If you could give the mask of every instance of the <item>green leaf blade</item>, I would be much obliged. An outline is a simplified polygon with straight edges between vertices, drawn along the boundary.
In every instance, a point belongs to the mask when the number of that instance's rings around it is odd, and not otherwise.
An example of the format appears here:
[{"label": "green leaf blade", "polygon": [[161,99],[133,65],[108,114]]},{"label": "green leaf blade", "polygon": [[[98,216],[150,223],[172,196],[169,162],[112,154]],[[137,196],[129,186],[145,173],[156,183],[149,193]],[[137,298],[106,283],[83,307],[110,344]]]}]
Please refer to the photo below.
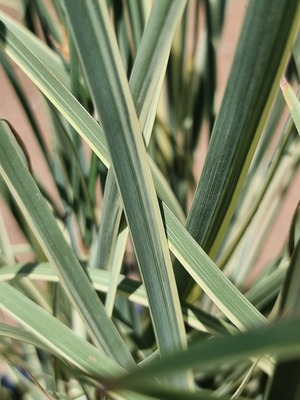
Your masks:
[{"label": "green leaf blade", "polygon": [[199,182],[192,207],[187,222],[187,228],[200,244],[214,257],[219,247],[231,217],[246,174],[248,169],[279,83],[279,79],[286,64],[291,48],[293,38],[297,29],[300,12],[300,6],[298,0],[286,2],[278,1],[275,6],[274,1],[260,1],[255,0],[250,2],[242,32],[221,109],[214,128],[202,176]]},{"label": "green leaf blade", "polygon": [[[74,38],[77,45],[97,110],[99,114],[111,155],[112,161],[126,216],[131,233],[134,246],[144,282],[147,289],[150,310],[159,348],[162,356],[173,352],[177,349],[185,347],[186,341],[183,320],[168,248],[155,191],[137,116],[115,39],[110,27],[109,18],[105,4],[100,2],[99,7],[92,1],[74,3],[67,0],[65,3]],[[88,29],[78,22],[83,16],[88,22]],[[93,43],[97,46],[89,52],[89,43]]]},{"label": "green leaf blade", "polygon": [[126,387],[128,388],[142,390],[143,386],[149,384],[154,377],[157,377],[164,373],[171,373],[191,366],[203,371],[210,366],[225,363],[240,361],[253,356],[260,357],[264,354],[273,354],[281,359],[290,360],[299,357],[300,351],[300,330],[299,317],[278,322],[271,325],[252,330],[232,336],[227,336],[206,341],[201,342],[191,346],[188,350],[158,362],[135,371],[131,374],[124,376],[119,380],[108,383],[107,387]]},{"label": "green leaf blade", "polygon": [[167,227],[167,232],[171,250],[188,272],[219,308],[238,328],[242,330],[264,325],[267,321],[263,316],[239,291],[224,275],[205,252],[201,248],[182,225],[172,214],[166,205],[163,205],[165,218]]},{"label": "green leaf blade", "polygon": [[133,367],[135,364],[126,346],[112,322],[107,316],[103,305],[99,300],[79,262],[70,248],[56,223],[30,174],[15,147],[16,145],[11,134],[5,124],[1,120],[0,127],[0,156],[1,160],[0,171],[9,188],[36,235],[46,255],[56,268],[61,282],[69,297],[85,322],[90,333],[96,343],[102,347],[112,356],[125,365]]},{"label": "green leaf blade", "polygon": [[[0,281],[0,300],[1,308],[7,311],[28,328],[34,335],[37,338],[35,344],[40,341],[43,346],[63,360],[71,363],[74,367],[78,368],[85,374],[104,379],[112,376],[116,373],[121,373],[123,369],[102,352],[92,345],[74,334],[70,329],[40,307],[6,283]],[[33,341],[35,340],[25,333],[22,339],[22,331],[17,337],[22,340]],[[3,333],[9,336],[9,330],[7,329]],[[11,332],[15,337],[15,331]]]}]

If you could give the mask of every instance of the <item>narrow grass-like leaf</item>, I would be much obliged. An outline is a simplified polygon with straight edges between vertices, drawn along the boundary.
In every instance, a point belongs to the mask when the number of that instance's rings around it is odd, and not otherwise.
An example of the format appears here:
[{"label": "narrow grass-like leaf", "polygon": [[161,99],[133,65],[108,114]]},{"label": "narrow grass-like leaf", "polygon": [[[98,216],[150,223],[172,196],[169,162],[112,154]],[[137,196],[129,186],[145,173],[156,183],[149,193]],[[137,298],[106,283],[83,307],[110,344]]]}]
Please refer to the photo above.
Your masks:
[{"label": "narrow grass-like leaf", "polygon": [[[5,282],[0,282],[0,300],[1,308],[5,310],[15,317],[20,322],[26,326],[49,351],[64,360],[69,362],[86,374],[101,378],[112,376],[117,372],[121,373],[125,371],[117,364],[102,352],[86,341],[74,334],[70,329],[40,307],[21,294]],[[26,337],[29,341],[30,336]]]},{"label": "narrow grass-like leaf", "polygon": [[191,238],[180,223],[174,217],[164,205],[168,235],[171,247],[175,254],[183,263],[194,278],[209,295],[212,299],[229,318],[240,328],[247,328],[264,322],[264,319],[254,307],[249,303],[246,300],[218,269],[215,265]]},{"label": "narrow grass-like leaf", "polygon": [[225,276],[190,235],[177,219],[176,220],[167,207],[163,205],[164,216],[166,221],[168,238],[171,250],[193,278],[227,317],[240,329],[255,327],[266,323],[266,319],[259,312],[239,291]]},{"label": "narrow grass-like leaf", "polygon": [[217,262],[218,266],[222,269],[226,264],[236,248],[240,240],[245,233],[248,227],[252,221],[256,214],[268,190],[275,179],[275,175],[279,168],[282,164],[282,161],[288,151],[289,145],[291,145],[291,138],[294,132],[293,124],[292,121],[289,121],[283,133],[282,139],[279,144],[276,152],[273,158],[267,173],[264,179],[263,184],[259,191],[256,195],[247,214],[243,219],[234,236],[230,241],[229,245],[226,248],[222,253],[222,255]]},{"label": "narrow grass-like leaf", "polygon": [[234,336],[227,336],[193,344],[187,351],[169,357],[139,369],[128,375],[123,377],[119,380],[107,383],[107,387],[113,388],[122,387],[133,389],[143,390],[143,385],[149,385],[152,378],[158,377],[162,374],[167,373],[171,374],[176,371],[192,366],[199,371],[204,370],[211,366],[223,363],[229,363],[243,360],[251,356],[260,356],[264,354],[272,354],[277,357],[284,360],[297,358],[300,354],[300,321],[298,317],[297,319],[286,320],[267,326],[255,330],[251,330]]},{"label": "narrow grass-like leaf", "polygon": [[222,105],[214,129],[200,182],[199,182],[187,223],[187,228],[201,245],[214,256],[219,248],[235,208],[236,202],[262,130],[290,52],[293,39],[299,23],[300,5],[299,0],[294,0],[287,2],[268,0],[269,1],[252,0],[249,5],[243,29]]},{"label": "narrow grass-like leaf", "polygon": [[[54,269],[50,263],[41,263],[37,264],[22,264],[8,265],[10,266],[0,268],[0,280],[7,281],[17,278],[24,277],[34,280],[40,280],[50,282],[59,282],[59,278]],[[123,275],[119,275],[118,282],[118,289],[121,294],[127,295],[130,301],[140,304],[144,306],[148,306],[147,298],[144,286],[141,282],[131,280]],[[111,276],[111,272],[104,270],[100,270],[92,268],[88,268],[87,273],[96,290],[107,293]]]},{"label": "narrow grass-like leaf", "polygon": [[[174,216],[167,207],[163,204],[166,221],[167,233],[171,249],[180,260],[199,285],[203,288],[229,319],[235,323],[241,329],[266,322],[262,316],[229,281],[211,260],[190,236],[182,225]],[[22,189],[28,189],[29,199],[36,190],[30,191],[28,184]],[[33,201],[29,200],[24,203],[29,207],[34,207]],[[2,134],[0,139],[4,142],[6,135]],[[23,163],[19,170],[18,174],[25,168]],[[7,158],[3,154],[2,163]],[[6,164],[10,165],[10,159],[8,159]],[[17,187],[15,181],[13,191]],[[21,199],[25,202],[25,194]],[[25,183],[24,177],[20,183]],[[4,152],[4,146],[0,149]],[[11,154],[8,150],[6,154]],[[76,295],[76,289],[73,294]]]},{"label": "narrow grass-like leaf", "polygon": [[[88,142],[95,153],[105,162],[109,165],[109,155],[103,137],[103,131],[93,119],[70,94],[63,85],[59,85],[54,77],[44,66],[20,41],[16,41],[14,36],[11,32],[7,37],[7,41],[5,49],[7,51],[13,52],[14,58],[30,77],[34,73],[34,81],[48,97],[51,92],[54,97],[54,103],[57,107],[61,107],[62,111],[67,110],[69,121],[82,137]],[[204,275],[213,276],[208,281],[216,291],[213,281],[216,266],[211,261],[207,255],[199,248],[197,251],[198,262],[206,264],[208,269],[204,271]],[[175,230],[172,237],[169,235],[170,242],[172,240],[174,249],[178,246],[177,243],[181,241],[180,232],[183,227],[179,224],[180,228],[179,231]],[[225,276],[221,285],[214,294],[213,301],[215,297],[222,299],[222,292],[226,290],[226,287],[229,283]],[[177,250],[180,258],[184,258],[189,266],[190,261],[188,251],[181,247]],[[243,302],[243,296],[239,293],[235,299],[235,306],[239,308]],[[168,212],[170,217],[170,221],[176,225],[178,222],[173,214]],[[202,280],[201,273],[195,266],[194,270],[196,274],[200,273],[198,282]],[[53,87],[59,88],[57,93],[51,91]],[[226,306],[224,311],[227,316],[232,315],[226,311]],[[169,222],[166,220],[166,228],[169,229]],[[62,104],[58,106],[57,102],[63,100]],[[5,34],[1,40],[5,42]],[[254,321],[260,321],[260,316],[258,320],[254,317]],[[236,316],[239,320],[239,311]],[[189,238],[188,242],[193,239]],[[26,62],[29,58],[30,62]]]},{"label": "narrow grass-like leaf", "polygon": [[[6,335],[9,337],[31,343],[39,346],[40,342],[42,346],[61,360],[70,364],[80,373],[88,377],[91,377],[99,381],[114,377],[125,372],[123,368],[90,343],[79,337],[69,328],[50,314],[21,294],[5,282],[0,282],[0,309],[4,310],[14,317],[18,321],[29,329],[34,336],[34,338],[28,333],[21,331],[17,331],[13,328],[0,326],[0,335]],[[126,391],[120,391],[116,395],[118,399],[135,400],[147,400],[149,397],[137,395]]]},{"label": "narrow grass-like leaf", "polygon": [[[93,97],[96,108],[99,114],[109,148],[118,185],[121,194],[125,212],[141,272],[147,291],[149,306],[159,349],[162,356],[181,348],[185,348],[186,342],[183,321],[173,271],[153,182],[140,129],[128,83],[114,36],[110,25],[108,12],[104,2],[98,4],[92,1],[76,2],[66,0],[65,4],[70,25]],[[185,385],[183,376],[182,383],[178,376],[175,385]],[[83,18],[89,22],[84,27],[80,22]],[[91,42],[94,46],[92,53],[89,48]]]},{"label": "narrow grass-like leaf", "polygon": [[96,252],[95,257],[93,257],[92,267],[98,268],[107,269],[112,265],[112,261],[115,250],[117,238],[122,212],[122,207],[120,203],[120,199],[116,182],[113,176],[114,172],[110,168],[106,182],[102,208],[101,219],[99,228]]},{"label": "narrow grass-like leaf", "polygon": [[136,54],[138,48],[142,38],[143,26],[144,22],[142,16],[141,10],[142,4],[144,2],[137,1],[133,1],[126,4],[125,5],[128,11],[129,19],[129,25],[132,31],[133,44],[134,48],[134,53]]},{"label": "narrow grass-like leaf", "polygon": [[[175,28],[184,8],[184,2],[180,0],[180,4],[178,1],[171,1],[160,2],[155,4],[150,15],[134,65],[129,83],[133,95],[133,99],[146,145],[148,145],[153,127],[154,118],[163,78],[167,59],[170,49],[173,35]],[[123,209],[118,189],[113,171],[109,171],[106,183],[103,204],[102,216],[99,230],[98,249],[95,265],[104,267],[110,264],[114,256],[114,265],[116,265],[116,258],[120,258],[119,250],[115,248],[117,231],[118,233],[119,223]],[[156,164],[149,158],[153,178],[157,193],[170,205],[177,216],[184,222],[185,218],[180,206],[166,181],[163,176],[158,170]],[[118,243],[122,248],[127,241],[127,235],[122,233],[122,237],[118,236]],[[115,293],[116,289],[111,286],[111,290]],[[115,275],[114,280],[116,285],[117,280]],[[154,63],[157,58],[160,61]],[[123,245],[119,244],[122,239]],[[114,274],[118,274],[117,269]]]},{"label": "narrow grass-like leaf", "polygon": [[[47,191],[37,182],[44,199],[49,202],[51,211],[66,226],[61,228],[84,265],[75,264],[75,272],[82,266],[90,290],[104,300],[109,321],[112,317],[123,338],[124,345],[139,363],[115,360],[109,350],[102,352],[72,302],[53,261],[38,244],[40,237],[30,231],[28,237],[32,246],[29,251],[37,261],[49,259],[51,263],[15,265],[20,253],[19,247],[10,246],[9,259],[0,256],[0,281],[10,280],[9,298],[10,314],[21,313],[20,302],[22,292],[34,306],[54,314],[84,340],[92,342],[117,369],[105,380],[109,393],[102,386],[102,378],[64,363],[51,344],[51,332],[44,342],[40,342],[40,332],[21,328],[0,328],[1,353],[4,359],[4,374],[11,369],[17,378],[17,387],[36,400],[35,386],[18,372],[17,362],[24,363],[46,397],[75,397],[141,400],[145,393],[156,398],[221,398],[227,395],[237,398],[243,389],[251,398],[280,399],[287,396],[298,400],[299,340],[296,344],[292,325],[272,331],[261,312],[271,320],[280,313],[289,317],[298,307],[299,232],[297,217],[293,219],[288,247],[258,276],[251,273],[286,192],[299,165],[300,142],[291,116],[286,129],[281,127],[287,108],[278,83],[283,73],[290,82],[298,82],[298,42],[293,47],[293,54],[287,56],[300,9],[295,0],[284,2],[251,0],[243,29],[244,42],[238,70],[234,64],[236,82],[228,96],[228,87],[215,127],[219,127],[219,140],[211,139],[210,144],[216,147],[215,164],[223,159],[230,164],[228,171],[215,169],[214,184],[223,173],[217,196],[213,190],[206,200],[216,205],[202,239],[192,240],[178,203],[185,209],[195,184],[192,173],[198,165],[197,143],[206,149],[207,124],[199,126],[205,116],[214,121],[214,59],[225,1],[188,2],[183,18],[181,14],[187,0],[140,1],[138,6],[110,0],[66,1],[52,0],[50,8],[23,1],[28,28],[44,39],[35,38],[15,21],[0,19],[0,45],[4,60],[11,56],[49,99],[49,109],[58,123],[52,124],[58,138],[49,165],[59,191],[67,214],[60,213]],[[114,176],[116,157],[109,154],[104,133],[110,136],[110,149],[129,150],[129,164],[117,177],[124,176],[129,170],[141,178],[136,187],[130,179],[128,191],[150,185],[142,194],[154,194],[150,201],[160,199],[160,212],[168,246],[175,256],[175,277],[179,285],[181,303],[178,310],[187,327],[188,351],[183,346],[160,355],[157,337],[150,317],[156,310],[150,302],[150,311],[145,285],[121,274],[125,246],[130,225],[123,231],[118,225],[124,205]],[[99,44],[97,38],[86,42],[84,61],[93,60],[94,68],[86,74],[78,60],[79,53],[73,42],[65,1],[72,6],[108,10],[109,18],[91,12],[91,19],[106,38]],[[110,271],[94,269],[96,252],[95,221],[91,222],[91,211],[102,212],[100,243],[105,246],[105,257],[101,260]],[[28,214],[24,213],[10,194],[8,207],[28,229]],[[52,22],[58,23],[64,34],[62,46],[48,32]],[[59,133],[62,126],[72,141],[76,153],[68,153]],[[35,212],[36,201],[24,190],[19,203]],[[82,151],[80,135],[92,148],[92,166],[89,172],[88,159]],[[107,61],[108,74],[99,74],[97,85],[88,83],[87,76],[91,79]],[[94,100],[97,96],[117,105],[114,112],[102,101],[103,116]],[[153,133],[149,149],[157,164],[147,157],[139,139],[142,132],[145,149]],[[25,153],[30,142],[18,146],[12,135],[10,139],[17,153]],[[281,104],[268,113],[276,89]],[[242,295],[230,281],[246,290],[249,282],[246,277],[250,277],[250,291]],[[104,235],[109,215],[116,215],[110,222],[109,237]],[[118,38],[119,47],[108,44],[111,34]],[[174,43],[166,72],[165,67],[171,39]],[[22,310],[23,324],[35,318]],[[127,376],[131,392],[120,390]],[[203,287],[205,294],[195,305],[193,294],[199,295]],[[80,38],[82,43],[91,26],[85,25]],[[175,19],[182,21],[174,40]],[[102,129],[91,116],[98,120],[107,119]],[[1,177],[0,183],[5,197],[8,190]],[[63,61],[47,55],[52,49]],[[87,21],[86,14],[81,14],[77,24]],[[259,152],[254,149],[262,130],[264,135],[258,144]],[[195,349],[196,353],[188,360],[184,356]],[[114,190],[106,190],[108,186],[108,180],[114,183]],[[86,124],[96,125],[94,131],[85,129]],[[268,384],[256,366],[266,372]],[[163,79],[164,83],[160,104],[157,108]],[[114,96],[103,96],[102,87]],[[82,111],[81,104],[88,112],[75,119]],[[82,190],[80,178],[89,184]],[[225,267],[224,275],[218,268],[222,262]],[[135,173],[141,162],[147,166]],[[170,360],[160,369],[160,360]],[[125,135],[125,147],[118,136]],[[163,171],[170,185],[161,179]],[[172,199],[171,187],[179,201]],[[81,235],[84,240],[85,249],[80,246]],[[238,329],[248,332],[246,336],[239,334]],[[100,175],[101,194],[97,193]],[[215,341],[212,336],[221,336],[221,341]],[[296,346],[288,349],[290,339]],[[15,182],[11,179],[10,185],[13,192]],[[261,328],[267,338],[260,338]],[[17,337],[25,343],[14,343]],[[65,111],[61,116],[56,106]],[[137,16],[138,7],[144,17]],[[284,288],[278,297],[285,276]],[[51,345],[44,352],[44,343]],[[109,64],[110,57],[118,62]],[[0,134],[0,164],[2,139]],[[0,386],[0,398],[5,394]],[[96,158],[103,157],[105,165]],[[41,358],[37,349],[42,346]],[[223,136],[232,138],[222,142]],[[123,186],[122,197],[127,197]],[[224,147],[218,152],[219,143]]]},{"label": "narrow grass-like leaf", "polygon": [[[59,79],[62,72],[62,66],[52,61],[47,63],[44,59],[47,56],[42,57],[44,45],[35,38],[31,40],[31,35],[25,35],[26,40],[19,39],[18,35],[23,38],[22,33],[24,28],[20,28],[17,23],[13,22],[4,14],[0,10],[0,19],[6,24],[0,23],[0,45],[3,49],[20,67],[30,78],[42,92],[54,105],[58,109],[71,125],[89,145],[95,153],[108,168],[110,165],[110,157],[103,131],[99,125],[93,118],[81,105],[67,89],[69,85],[64,82],[64,79]],[[170,189],[164,182],[165,182],[159,170],[153,166],[153,162],[150,161],[151,169],[154,175],[154,180],[157,185],[157,189],[160,197],[170,205],[170,208],[180,216],[182,216],[182,211]],[[153,100],[150,95],[146,95],[149,103]],[[146,70],[146,64],[142,70]],[[52,68],[55,64],[56,68]]]},{"label": "narrow grass-like leaf", "polygon": [[287,266],[285,265],[277,268],[274,272],[258,281],[250,290],[245,293],[246,298],[253,304],[254,304],[257,309],[260,309],[266,305],[272,298],[274,299],[278,294],[280,290],[286,274]]},{"label": "narrow grass-like leaf", "polygon": [[106,298],[105,304],[106,310],[107,308],[108,315],[111,315],[114,307],[115,299],[117,293],[118,281],[119,276],[121,269],[123,261],[123,257],[125,253],[125,250],[128,238],[129,230],[124,222],[120,227],[120,232],[118,236],[116,245],[116,249],[112,264],[111,274],[111,278]]},{"label": "narrow grass-like leaf", "polygon": [[63,64],[62,59],[49,48],[27,29],[9,16],[0,9],[0,20],[2,20],[17,38],[19,38],[25,46],[29,46],[34,54],[38,54],[44,65],[51,70],[60,82],[68,88],[69,88],[70,82],[68,74]]},{"label": "narrow grass-like leaf", "polygon": [[11,192],[31,226],[39,242],[48,258],[56,268],[62,284],[68,295],[86,323],[86,327],[97,344],[102,346],[108,354],[116,359],[124,366],[134,366],[135,364],[126,346],[112,322],[108,317],[102,304],[93,289],[82,267],[68,245],[56,222],[25,165],[18,152],[12,135],[5,124],[1,121],[0,128],[0,156],[1,162],[0,171]]},{"label": "narrow grass-like leaf", "polygon": [[299,101],[287,81],[283,76],[280,83],[280,84],[282,92],[294,122],[297,130],[300,136],[300,105]]},{"label": "narrow grass-like leaf", "polygon": [[45,350],[49,350],[49,348],[43,341],[38,339],[35,335],[28,331],[23,328],[4,324],[5,323],[0,323],[0,336],[6,337],[30,344],[38,348],[40,348]]},{"label": "narrow grass-like leaf", "polygon": [[[188,325],[201,331],[208,331],[215,335],[229,333],[236,333],[237,329],[232,325],[220,318],[215,317],[208,314],[193,305],[185,304],[183,308],[184,319]],[[16,264],[0,268],[0,281],[8,281],[24,277],[27,277],[32,280],[51,282],[59,282],[59,279],[50,263],[42,263],[38,264]],[[118,294],[123,296],[133,303],[139,304],[148,308],[148,301],[144,285],[140,282],[130,279],[119,273],[117,280],[117,286]],[[95,289],[100,292],[108,293],[111,283],[111,275],[110,271],[88,268],[87,272]]]},{"label": "narrow grass-like leaf", "polygon": [[[177,0],[174,1],[168,0],[163,2],[154,3],[149,17],[138,53],[135,61],[130,79],[130,86],[137,114],[143,127],[148,118],[154,119],[156,112],[152,116],[149,112],[154,99],[160,91],[169,55],[171,45],[176,27],[181,18],[186,4],[186,0],[181,1]],[[153,125],[153,121],[149,128],[143,129],[146,143],[148,144]],[[155,99],[154,106],[154,110],[156,110],[158,99]]]},{"label": "narrow grass-like leaf", "polygon": [[[89,145],[106,166],[110,166],[110,159],[104,135],[102,129],[96,122],[77,101],[67,89],[65,79],[60,79],[63,68],[60,64],[48,57],[49,49],[45,50],[44,44],[30,34],[26,35],[27,31],[0,11],[0,16],[6,25],[0,31],[1,44],[9,56],[22,68],[45,95],[58,109]],[[149,56],[139,62],[139,71],[133,74],[132,89],[136,94],[137,99],[140,94],[144,99],[142,105],[144,118],[147,117],[148,108],[153,100],[153,92],[158,85],[153,76],[161,81],[162,77],[158,72],[156,59],[164,60],[167,56],[162,57],[161,52],[156,53],[154,58],[152,52],[148,52]],[[183,215],[179,205],[162,175],[150,160],[151,168],[159,195],[181,219]],[[163,3],[162,8],[158,7],[152,19],[158,23],[171,5],[172,14],[179,13],[183,6],[183,1],[177,6],[177,2]],[[152,29],[150,25],[146,39],[154,44],[158,37],[152,34]],[[162,41],[170,41],[170,31],[165,25],[164,30],[168,35]],[[151,90],[147,91],[148,86],[144,86],[145,81],[150,82]],[[147,121],[150,131],[152,125]],[[155,113],[150,114],[154,118]]]},{"label": "narrow grass-like leaf", "polygon": [[[5,51],[22,69],[45,95],[71,124],[77,132],[81,134],[105,165],[109,166],[109,156],[103,132],[97,123],[72,95],[64,84],[57,78],[56,71],[52,67],[52,63],[48,66],[43,61],[39,53],[40,50],[36,48],[34,41],[22,41],[16,36],[4,16],[0,14],[1,19],[0,24],[0,40],[1,46]],[[28,47],[23,43],[28,43]]]}]

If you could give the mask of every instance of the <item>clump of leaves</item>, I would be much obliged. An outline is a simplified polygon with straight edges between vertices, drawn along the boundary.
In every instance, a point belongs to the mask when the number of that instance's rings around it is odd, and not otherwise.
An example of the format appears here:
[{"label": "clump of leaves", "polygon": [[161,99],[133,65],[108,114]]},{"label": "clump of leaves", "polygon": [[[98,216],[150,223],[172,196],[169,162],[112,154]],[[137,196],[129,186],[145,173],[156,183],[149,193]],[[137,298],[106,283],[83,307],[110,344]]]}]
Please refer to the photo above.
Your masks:
[{"label": "clump of leaves", "polygon": [[[0,122],[1,191],[26,238],[32,262],[24,262],[20,250],[8,241],[8,226],[1,225],[0,303],[3,317],[0,327],[1,357],[3,366],[2,395],[8,398],[127,399],[157,398],[162,399],[227,399],[282,398],[289,378],[289,399],[297,399],[300,346],[298,307],[299,223],[297,204],[287,243],[277,258],[248,284],[261,249],[299,165],[299,102],[294,90],[299,83],[299,27],[300,5],[298,1],[250,0],[223,100],[219,109],[215,109],[217,53],[226,9],[226,1],[201,1],[167,0],[159,2],[54,0],[46,4],[40,1],[20,1],[24,24],[17,23],[4,11],[0,12],[1,63],[19,99],[37,140],[53,186],[50,191],[47,182],[31,165],[31,147],[11,120]],[[51,127],[51,138],[46,136],[12,64],[19,66],[43,94]],[[194,176],[199,148],[205,140],[209,141],[202,173],[198,182]]]}]

